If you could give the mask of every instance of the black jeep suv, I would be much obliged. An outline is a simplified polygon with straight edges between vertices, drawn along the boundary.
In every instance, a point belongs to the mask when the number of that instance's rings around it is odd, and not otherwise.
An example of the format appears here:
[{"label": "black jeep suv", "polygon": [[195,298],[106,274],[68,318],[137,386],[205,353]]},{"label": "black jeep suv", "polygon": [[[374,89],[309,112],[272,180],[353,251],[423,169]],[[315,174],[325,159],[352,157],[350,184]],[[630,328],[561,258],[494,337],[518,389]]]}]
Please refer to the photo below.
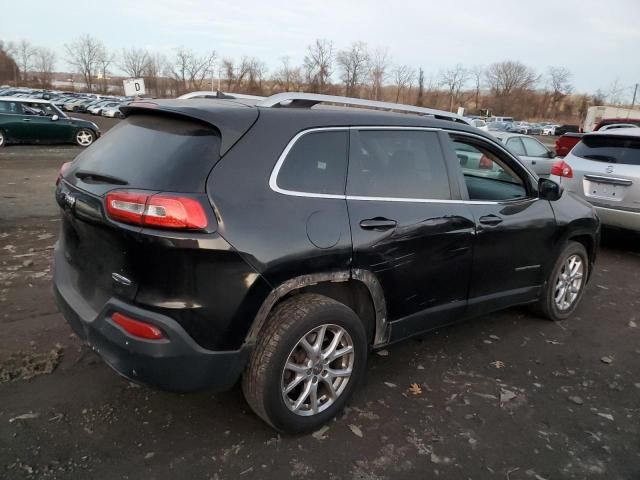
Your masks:
[{"label": "black jeep suv", "polygon": [[[55,291],[61,309],[74,331],[124,377],[171,390],[228,389],[241,378],[245,397],[255,412],[276,429],[290,432],[311,430],[334,416],[346,403],[364,372],[368,351],[431,329],[518,304],[534,304],[542,315],[555,321],[569,317],[579,303],[594,262],[599,241],[599,222],[591,206],[561,189],[549,179],[538,179],[499,141],[448,113],[392,104],[310,94],[280,94],[264,99],[201,99],[134,102],[123,108],[127,118],[62,169],[55,194],[64,218],[55,252]],[[372,107],[411,111],[416,114],[382,112]]]}]

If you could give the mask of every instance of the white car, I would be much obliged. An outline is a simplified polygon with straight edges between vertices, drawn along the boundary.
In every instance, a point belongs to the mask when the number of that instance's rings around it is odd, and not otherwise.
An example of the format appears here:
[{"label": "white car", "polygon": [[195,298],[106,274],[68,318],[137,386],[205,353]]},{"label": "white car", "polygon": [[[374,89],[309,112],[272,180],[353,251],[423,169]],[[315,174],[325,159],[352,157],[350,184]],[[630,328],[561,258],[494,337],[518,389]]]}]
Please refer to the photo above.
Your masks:
[{"label": "white car", "polygon": [[547,125],[543,127],[542,131],[542,135],[555,135],[555,129],[560,125]]},{"label": "white car", "polygon": [[487,123],[483,120],[479,119],[469,119],[471,125],[483,131],[488,132],[489,130]]},{"label": "white car", "polygon": [[108,107],[104,107],[102,110],[101,114],[103,117],[116,118],[123,118],[124,116],[120,110],[120,106],[124,104],[120,103],[116,103],[118,104]]},{"label": "white car", "polygon": [[640,128],[620,128],[607,131],[599,131],[585,134],[564,159],[557,161],[552,168],[552,179],[563,186],[568,191],[581,197],[593,205],[603,225],[621,228],[640,232]]}]

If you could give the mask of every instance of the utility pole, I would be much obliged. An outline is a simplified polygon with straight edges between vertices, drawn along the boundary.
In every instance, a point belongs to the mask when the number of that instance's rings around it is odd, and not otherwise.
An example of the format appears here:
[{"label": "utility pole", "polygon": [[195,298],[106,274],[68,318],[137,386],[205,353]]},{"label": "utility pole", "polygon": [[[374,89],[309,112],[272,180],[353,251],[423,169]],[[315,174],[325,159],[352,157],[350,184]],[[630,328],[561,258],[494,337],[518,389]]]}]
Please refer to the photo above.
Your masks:
[{"label": "utility pole", "polygon": [[639,85],[637,82],[635,85],[633,97],[631,105],[631,109],[633,109],[635,104],[638,90]]}]

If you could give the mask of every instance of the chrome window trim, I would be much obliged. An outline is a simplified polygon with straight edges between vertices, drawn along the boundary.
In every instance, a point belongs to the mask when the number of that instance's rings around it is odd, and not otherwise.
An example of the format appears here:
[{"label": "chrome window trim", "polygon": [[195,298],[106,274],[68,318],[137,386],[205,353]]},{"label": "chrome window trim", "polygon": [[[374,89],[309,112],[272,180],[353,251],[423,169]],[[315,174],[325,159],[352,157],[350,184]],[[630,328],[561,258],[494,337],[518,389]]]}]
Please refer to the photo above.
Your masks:
[{"label": "chrome window trim", "polygon": [[[505,201],[490,201],[447,199],[430,199],[395,197],[381,197],[316,193],[283,189],[277,185],[278,174],[288,154],[298,140],[305,135],[310,133],[328,131],[375,130],[399,130],[430,131],[435,132],[442,131],[465,135],[491,141],[512,158],[511,154],[497,142],[480,135],[469,132],[430,127],[410,126],[359,126],[325,127],[312,128],[298,132],[288,143],[276,162],[269,179],[269,186],[274,192],[289,196],[360,201],[373,201],[419,203],[461,204],[482,205],[494,205],[515,203],[535,199],[528,197]],[[529,170],[517,159],[515,160],[530,174]]]}]

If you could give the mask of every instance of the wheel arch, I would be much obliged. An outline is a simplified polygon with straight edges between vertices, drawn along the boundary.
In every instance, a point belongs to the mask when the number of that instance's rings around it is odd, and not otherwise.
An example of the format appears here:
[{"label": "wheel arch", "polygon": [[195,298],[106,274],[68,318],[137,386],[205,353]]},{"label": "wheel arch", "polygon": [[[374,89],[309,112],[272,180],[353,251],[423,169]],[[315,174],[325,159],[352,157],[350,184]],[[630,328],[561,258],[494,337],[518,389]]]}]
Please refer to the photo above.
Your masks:
[{"label": "wheel arch", "polygon": [[366,270],[354,269],[349,271],[338,271],[309,274],[295,277],[282,283],[272,291],[263,302],[246,336],[245,343],[255,343],[257,337],[267,323],[270,313],[277,304],[295,295],[303,293],[317,293],[326,296],[346,305],[353,310],[363,322],[367,331],[369,342],[374,346],[385,344],[388,340],[388,326],[384,294],[381,286],[374,274]]}]

